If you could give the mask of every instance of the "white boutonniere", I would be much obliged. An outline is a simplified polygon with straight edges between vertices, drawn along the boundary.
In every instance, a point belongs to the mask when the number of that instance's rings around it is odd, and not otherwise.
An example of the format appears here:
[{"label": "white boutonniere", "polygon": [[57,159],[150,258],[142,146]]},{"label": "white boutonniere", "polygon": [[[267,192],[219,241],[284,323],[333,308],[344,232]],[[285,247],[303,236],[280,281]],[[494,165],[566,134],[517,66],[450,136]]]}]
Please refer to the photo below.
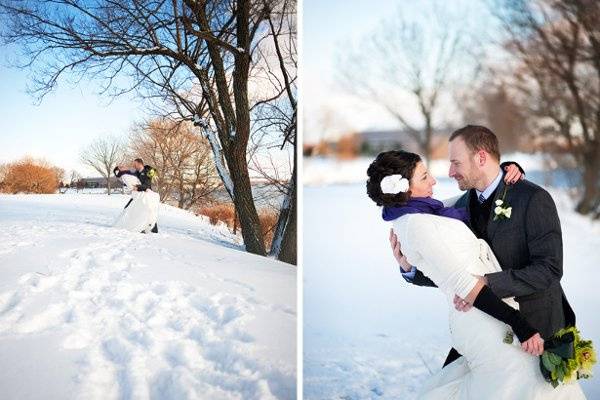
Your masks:
[{"label": "white boutonniere", "polygon": [[494,210],[495,215],[493,219],[494,221],[498,219],[510,219],[512,211],[512,207],[507,203],[505,199],[508,186],[505,186],[502,195],[500,199],[496,200],[495,204],[496,206]]}]

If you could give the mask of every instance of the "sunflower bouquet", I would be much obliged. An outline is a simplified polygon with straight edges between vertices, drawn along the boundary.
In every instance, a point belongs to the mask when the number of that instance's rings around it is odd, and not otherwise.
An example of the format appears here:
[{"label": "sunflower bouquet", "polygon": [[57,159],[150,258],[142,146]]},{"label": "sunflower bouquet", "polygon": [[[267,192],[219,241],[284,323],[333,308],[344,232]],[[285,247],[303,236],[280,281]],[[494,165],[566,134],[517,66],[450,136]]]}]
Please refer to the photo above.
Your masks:
[{"label": "sunflower bouquet", "polygon": [[568,383],[576,379],[586,379],[592,377],[592,368],[596,361],[596,354],[591,340],[583,340],[580,336],[579,331],[574,327],[569,327],[560,330],[551,338],[544,343],[545,352],[540,356],[540,367],[543,377],[556,388],[560,383]]}]

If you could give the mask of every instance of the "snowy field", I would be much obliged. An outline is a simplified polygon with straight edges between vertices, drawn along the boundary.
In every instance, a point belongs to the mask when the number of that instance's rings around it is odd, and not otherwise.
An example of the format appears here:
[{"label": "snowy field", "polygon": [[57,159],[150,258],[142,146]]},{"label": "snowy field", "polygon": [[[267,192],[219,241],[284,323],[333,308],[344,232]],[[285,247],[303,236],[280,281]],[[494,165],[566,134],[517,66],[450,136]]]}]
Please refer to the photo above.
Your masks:
[{"label": "snowy field", "polygon": [[[416,287],[403,281],[389,247],[388,238],[390,225],[381,219],[379,210],[367,196],[363,176],[366,170],[357,168],[359,161],[330,170],[324,161],[305,164],[311,174],[316,168],[329,173],[330,177],[306,176],[312,185],[304,187],[304,392],[306,399],[412,399],[427,376],[440,368],[451,346],[449,338],[446,300],[436,289]],[[600,223],[591,221],[573,212],[572,201],[563,189],[550,189],[558,207],[563,231],[565,264],[562,285],[577,315],[578,325],[584,336],[595,341],[596,347],[600,346],[600,320],[597,316],[600,308],[600,293],[597,288],[600,277]],[[460,194],[454,181],[443,177],[438,179],[434,197],[443,199]],[[588,399],[600,399],[600,376],[581,382]],[[530,160],[519,160],[533,177],[546,175],[532,173],[536,165]],[[339,181],[360,183],[332,184]]]},{"label": "snowy field", "polygon": [[115,229],[110,226],[129,198],[123,195],[58,194],[54,195],[0,195],[0,399],[295,399],[296,392],[296,269],[284,263],[242,252],[239,240],[224,227],[212,227],[207,220],[169,206],[161,205],[158,234],[146,235]]}]

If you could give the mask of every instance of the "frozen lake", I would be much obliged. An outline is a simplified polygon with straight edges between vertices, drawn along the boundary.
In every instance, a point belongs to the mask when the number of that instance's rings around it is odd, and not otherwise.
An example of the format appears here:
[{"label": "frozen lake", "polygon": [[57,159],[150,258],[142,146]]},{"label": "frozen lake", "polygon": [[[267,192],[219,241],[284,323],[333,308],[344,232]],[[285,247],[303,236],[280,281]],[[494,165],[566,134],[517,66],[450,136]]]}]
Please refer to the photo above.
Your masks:
[{"label": "frozen lake", "polygon": [[[445,298],[435,289],[416,287],[405,282],[401,277],[387,241],[390,225],[381,220],[379,208],[367,197],[364,183],[342,185],[338,184],[304,188],[304,394],[306,399],[411,399],[430,372],[440,368],[450,347]],[[600,274],[598,270],[600,239],[600,225],[571,212],[572,202],[563,191],[552,190],[562,223],[565,258],[563,287],[577,315],[578,325],[584,336],[600,344],[600,323],[596,313],[600,306],[600,295],[595,286]],[[454,181],[442,177],[436,186],[435,197],[442,199],[460,194]],[[581,383],[589,399],[600,398],[600,377]]]}]

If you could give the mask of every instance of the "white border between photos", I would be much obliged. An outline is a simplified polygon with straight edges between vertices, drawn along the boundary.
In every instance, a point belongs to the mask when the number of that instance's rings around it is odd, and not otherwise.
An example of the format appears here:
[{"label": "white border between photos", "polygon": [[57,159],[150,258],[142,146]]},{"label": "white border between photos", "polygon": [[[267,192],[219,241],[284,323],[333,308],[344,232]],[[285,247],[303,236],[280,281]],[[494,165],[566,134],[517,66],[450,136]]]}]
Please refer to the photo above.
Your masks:
[{"label": "white border between photos", "polygon": [[303,293],[303,153],[302,148],[303,144],[304,108],[304,98],[302,89],[303,81],[303,0],[298,0],[297,9],[297,33],[298,65],[297,69],[298,79],[297,125],[296,147],[297,157],[297,256],[297,273],[296,277],[297,287],[297,302],[296,306],[297,310],[297,348],[296,352],[297,360],[297,399],[303,399]]}]

